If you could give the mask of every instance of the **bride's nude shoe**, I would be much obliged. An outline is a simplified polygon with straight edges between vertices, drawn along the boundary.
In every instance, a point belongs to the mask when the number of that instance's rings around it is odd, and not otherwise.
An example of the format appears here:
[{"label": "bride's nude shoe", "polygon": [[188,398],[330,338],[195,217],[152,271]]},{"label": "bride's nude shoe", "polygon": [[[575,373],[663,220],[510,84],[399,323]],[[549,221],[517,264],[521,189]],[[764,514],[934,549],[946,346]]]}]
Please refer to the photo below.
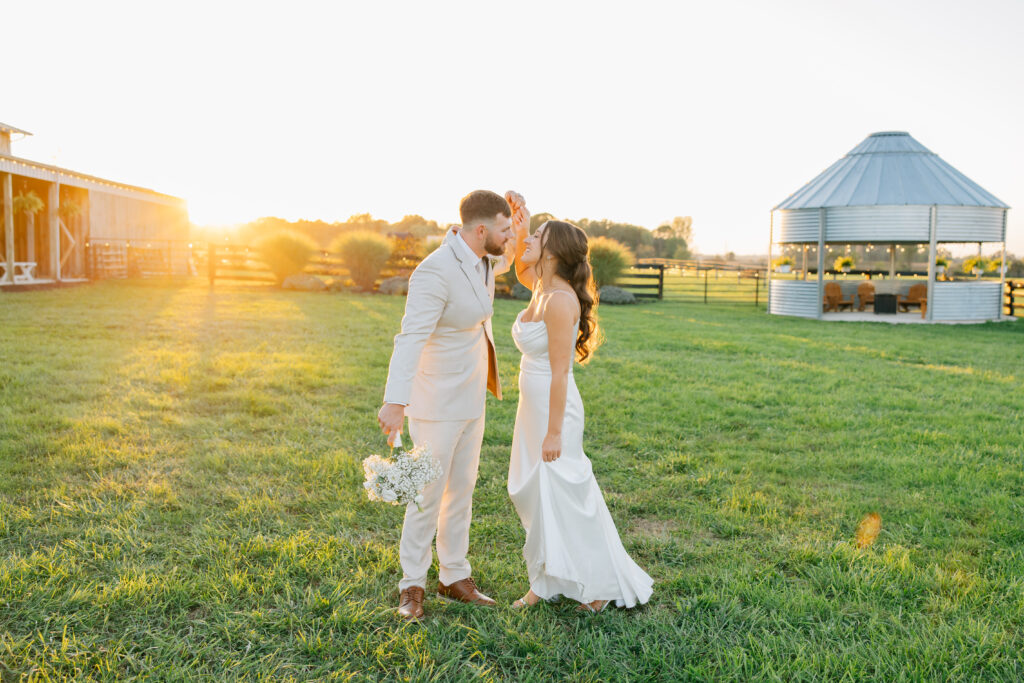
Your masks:
[{"label": "bride's nude shoe", "polygon": [[[606,600],[604,601],[596,600],[590,603],[581,603],[576,609],[581,612],[588,612],[594,614],[602,612],[608,607],[609,603],[614,602],[611,600]],[[600,606],[596,607],[594,605],[600,602]]]},{"label": "bride's nude shoe", "polygon": [[[537,605],[542,601],[540,597],[535,595],[532,590],[522,597],[513,602],[511,606],[514,609],[523,609],[533,607]],[[533,602],[530,601],[531,594],[533,597]]]}]

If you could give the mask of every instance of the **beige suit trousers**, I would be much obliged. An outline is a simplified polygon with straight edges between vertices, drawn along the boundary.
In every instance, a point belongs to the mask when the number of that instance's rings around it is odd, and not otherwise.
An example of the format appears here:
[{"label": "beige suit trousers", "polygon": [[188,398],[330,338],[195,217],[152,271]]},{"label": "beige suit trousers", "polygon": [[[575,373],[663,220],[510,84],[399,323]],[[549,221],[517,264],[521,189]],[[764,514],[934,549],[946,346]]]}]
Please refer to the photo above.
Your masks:
[{"label": "beige suit trousers", "polygon": [[472,498],[477,476],[485,419],[482,413],[478,418],[458,421],[431,421],[409,418],[409,431],[413,444],[429,444],[443,471],[441,476],[423,490],[422,512],[414,503],[407,506],[400,545],[400,562],[404,573],[398,590],[413,586],[426,587],[427,574],[432,562],[431,546],[435,536],[439,566],[439,580],[447,586],[472,575],[467,557],[472,510]]}]

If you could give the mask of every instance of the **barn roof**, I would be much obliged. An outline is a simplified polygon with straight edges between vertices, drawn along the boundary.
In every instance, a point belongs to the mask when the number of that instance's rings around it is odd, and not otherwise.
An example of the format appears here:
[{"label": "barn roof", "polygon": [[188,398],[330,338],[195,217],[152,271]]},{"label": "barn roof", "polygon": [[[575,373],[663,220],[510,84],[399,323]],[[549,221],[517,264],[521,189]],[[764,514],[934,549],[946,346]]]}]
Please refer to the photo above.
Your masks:
[{"label": "barn roof", "polygon": [[184,202],[181,198],[163,193],[147,188],[114,181],[63,168],[0,153],[0,171],[43,180],[51,182],[55,181],[67,185],[102,191],[127,193],[151,200],[156,199],[164,203],[177,204]]},{"label": "barn roof", "polygon": [[17,128],[0,122],[0,132],[15,134],[32,135],[32,133]]},{"label": "barn roof", "polygon": [[853,206],[898,205],[942,205],[1008,208],[1008,206],[932,152],[906,132],[891,131],[872,134],[848,153],[777,206],[774,210]]}]

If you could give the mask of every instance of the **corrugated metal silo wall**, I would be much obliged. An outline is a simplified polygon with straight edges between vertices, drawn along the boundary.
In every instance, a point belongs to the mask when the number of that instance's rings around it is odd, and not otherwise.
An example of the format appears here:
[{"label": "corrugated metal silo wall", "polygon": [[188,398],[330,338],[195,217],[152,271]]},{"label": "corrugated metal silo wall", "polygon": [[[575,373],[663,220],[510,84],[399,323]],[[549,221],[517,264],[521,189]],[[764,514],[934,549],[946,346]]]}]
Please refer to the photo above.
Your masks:
[{"label": "corrugated metal silo wall", "polygon": [[774,242],[779,243],[792,243],[817,242],[820,230],[818,209],[800,209],[796,210],[783,210],[775,212],[774,224],[775,228]]},{"label": "corrugated metal silo wall", "polygon": [[855,206],[853,207],[830,207],[826,213],[826,240],[832,242],[840,241],[859,242],[886,242],[915,241],[923,243],[929,242],[930,228],[930,206]]},{"label": "corrugated metal silo wall", "polygon": [[999,208],[962,206],[939,206],[937,218],[937,240],[942,241],[987,242],[1001,242],[1004,238],[1004,216],[1007,210]]},{"label": "corrugated metal silo wall", "polygon": [[933,320],[994,320],[999,318],[1003,294],[1000,282],[960,282],[944,283],[936,282],[934,286],[931,306]]},{"label": "corrugated metal silo wall", "polygon": [[816,317],[821,307],[817,280],[808,281],[778,280],[772,279],[770,285],[770,314],[806,317]]}]

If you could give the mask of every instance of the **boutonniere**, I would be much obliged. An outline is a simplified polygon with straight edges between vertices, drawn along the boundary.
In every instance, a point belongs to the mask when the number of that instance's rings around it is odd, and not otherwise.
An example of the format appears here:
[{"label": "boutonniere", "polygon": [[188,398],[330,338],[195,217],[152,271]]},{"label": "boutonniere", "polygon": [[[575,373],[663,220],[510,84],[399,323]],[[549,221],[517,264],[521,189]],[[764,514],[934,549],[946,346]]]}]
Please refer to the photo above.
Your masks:
[{"label": "boutonniere", "polygon": [[489,264],[492,268],[503,256],[498,256],[488,254],[486,256]]}]

